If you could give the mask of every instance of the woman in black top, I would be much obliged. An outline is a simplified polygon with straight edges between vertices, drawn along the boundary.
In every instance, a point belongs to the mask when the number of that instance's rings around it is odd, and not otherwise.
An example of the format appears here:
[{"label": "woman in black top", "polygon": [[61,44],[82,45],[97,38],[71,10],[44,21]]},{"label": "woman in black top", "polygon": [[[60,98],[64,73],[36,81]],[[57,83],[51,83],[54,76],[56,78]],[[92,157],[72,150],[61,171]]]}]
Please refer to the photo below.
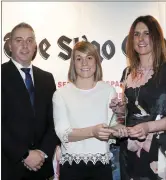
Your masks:
[{"label": "woman in black top", "polygon": [[166,150],[166,84],[166,48],[162,30],[159,24],[155,18],[149,15],[147,16],[140,16],[134,21],[130,29],[127,42],[127,47],[126,51],[130,66],[124,70],[121,81],[126,99],[127,115],[126,122],[128,137],[121,138],[120,153],[121,179],[124,180],[156,180],[161,179],[166,180],[166,156],[164,151]]}]

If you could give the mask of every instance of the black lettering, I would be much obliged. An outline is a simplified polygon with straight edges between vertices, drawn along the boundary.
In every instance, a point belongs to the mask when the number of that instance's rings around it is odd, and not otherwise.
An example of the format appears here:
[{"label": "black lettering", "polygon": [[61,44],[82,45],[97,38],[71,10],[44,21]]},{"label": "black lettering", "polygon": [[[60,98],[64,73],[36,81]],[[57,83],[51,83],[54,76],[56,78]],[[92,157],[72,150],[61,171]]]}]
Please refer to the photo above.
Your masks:
[{"label": "black lettering", "polygon": [[39,52],[43,59],[47,60],[50,55],[46,52],[51,45],[50,44],[46,38],[42,40],[39,45]]},{"label": "black lettering", "polygon": [[100,57],[102,63],[103,57],[101,57],[100,52],[100,44],[98,42],[94,41],[91,42],[91,43],[96,46],[98,53]]},{"label": "black lettering", "polygon": [[7,33],[4,37],[4,43],[5,41],[4,47],[4,51],[5,55],[9,58],[11,58],[11,52],[9,48],[9,47],[10,33],[11,32]]},{"label": "black lettering", "polygon": [[126,49],[127,37],[129,36],[126,36],[122,43],[122,46],[121,46],[123,54],[126,56]]},{"label": "black lettering", "polygon": [[79,38],[78,37],[73,39],[74,43],[73,41],[74,46],[78,41],[79,43]]},{"label": "black lettering", "polygon": [[62,52],[59,53],[58,56],[59,57],[63,59],[63,60],[67,60],[70,59],[72,50],[70,47],[65,44],[66,43],[69,45],[72,40],[72,39],[69,38],[65,36],[61,36],[58,40],[57,42],[59,47],[63,50],[67,52],[67,54],[65,54]]},{"label": "black lettering", "polygon": [[[78,41],[79,43],[79,38],[78,37],[73,39],[74,40],[73,44],[74,42],[74,46]],[[82,37],[83,40],[88,41],[87,37],[84,35]]]},{"label": "black lettering", "polygon": [[[114,56],[115,52],[115,47],[112,41],[110,40],[108,40],[103,44],[102,49],[102,53],[105,59],[109,60]],[[107,52],[107,47],[109,47],[110,52]]]},{"label": "black lettering", "polygon": [[82,36],[83,40],[88,41],[87,37],[84,35]]}]

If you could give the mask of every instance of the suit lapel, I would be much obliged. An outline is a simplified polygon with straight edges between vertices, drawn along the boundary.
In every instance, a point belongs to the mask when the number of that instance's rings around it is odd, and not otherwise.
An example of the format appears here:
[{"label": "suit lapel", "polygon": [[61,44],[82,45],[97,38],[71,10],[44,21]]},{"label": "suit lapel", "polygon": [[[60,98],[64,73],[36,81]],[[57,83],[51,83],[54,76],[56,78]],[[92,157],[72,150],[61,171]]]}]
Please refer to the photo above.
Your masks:
[{"label": "suit lapel", "polygon": [[15,95],[18,96],[18,101],[21,101],[22,105],[23,103],[24,105],[27,109],[28,113],[33,113],[33,108],[32,108],[29,96],[29,94],[26,87],[22,77],[21,76],[18,70],[11,60],[9,62],[9,72],[7,73],[11,86],[12,84],[13,91],[15,91]]},{"label": "suit lapel", "polygon": [[32,66],[33,70],[34,83],[35,91],[35,99],[34,103],[36,115],[38,113],[40,113],[40,109],[42,108],[40,108],[42,105],[42,98],[44,97],[42,97],[43,81],[41,78],[40,73],[36,67],[34,66]]}]

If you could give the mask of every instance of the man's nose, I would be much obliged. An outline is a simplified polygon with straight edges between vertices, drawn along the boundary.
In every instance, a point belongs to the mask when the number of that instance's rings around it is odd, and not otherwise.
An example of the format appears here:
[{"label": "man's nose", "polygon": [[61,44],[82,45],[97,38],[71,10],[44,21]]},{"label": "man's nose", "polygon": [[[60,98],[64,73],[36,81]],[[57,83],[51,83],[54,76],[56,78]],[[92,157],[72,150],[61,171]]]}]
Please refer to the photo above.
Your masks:
[{"label": "man's nose", "polygon": [[27,41],[23,40],[22,42],[22,46],[25,47],[29,46],[28,45]]}]

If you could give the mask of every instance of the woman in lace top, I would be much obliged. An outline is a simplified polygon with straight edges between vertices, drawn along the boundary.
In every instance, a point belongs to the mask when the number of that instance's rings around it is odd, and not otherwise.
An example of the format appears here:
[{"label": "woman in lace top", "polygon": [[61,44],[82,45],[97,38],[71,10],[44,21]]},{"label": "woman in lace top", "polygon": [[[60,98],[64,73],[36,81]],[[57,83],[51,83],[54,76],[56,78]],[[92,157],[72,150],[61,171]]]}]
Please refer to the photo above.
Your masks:
[{"label": "woman in lace top", "polygon": [[102,81],[102,71],[100,58],[95,47],[91,43],[82,41],[75,45],[72,54],[68,75],[69,83],[55,92],[53,98],[53,107],[55,128],[56,132],[62,143],[61,146],[60,169],[60,180],[84,180],[88,179],[95,180],[112,180],[112,171],[110,163],[110,154],[108,140],[113,131],[108,128],[108,124],[115,127],[117,123],[115,119],[111,119],[113,113],[109,106],[111,99],[116,97],[116,93],[114,88],[108,84]]},{"label": "woman in lace top", "polygon": [[130,66],[123,71],[122,82],[126,98],[127,108],[128,112],[126,122],[129,137],[121,140],[120,154],[121,176],[121,180],[160,180],[158,179],[166,180],[166,158],[165,152],[161,151],[163,149],[166,138],[166,72],[166,49],[162,30],[159,24],[155,18],[149,15],[147,16],[140,16],[132,24],[128,37],[126,51]]}]

